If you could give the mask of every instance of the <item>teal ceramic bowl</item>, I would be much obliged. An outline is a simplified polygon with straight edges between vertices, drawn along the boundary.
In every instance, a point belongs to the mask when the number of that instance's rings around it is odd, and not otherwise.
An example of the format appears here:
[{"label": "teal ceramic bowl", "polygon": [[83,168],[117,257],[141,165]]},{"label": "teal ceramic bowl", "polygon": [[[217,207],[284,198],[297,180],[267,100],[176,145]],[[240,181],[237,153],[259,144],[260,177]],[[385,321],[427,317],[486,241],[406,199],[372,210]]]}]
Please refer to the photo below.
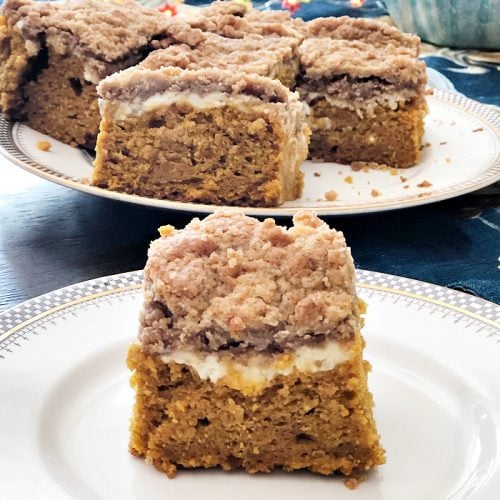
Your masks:
[{"label": "teal ceramic bowl", "polygon": [[476,48],[500,50],[500,0],[385,0],[387,8],[396,25],[403,31],[415,33],[425,41],[438,45],[462,48]]}]

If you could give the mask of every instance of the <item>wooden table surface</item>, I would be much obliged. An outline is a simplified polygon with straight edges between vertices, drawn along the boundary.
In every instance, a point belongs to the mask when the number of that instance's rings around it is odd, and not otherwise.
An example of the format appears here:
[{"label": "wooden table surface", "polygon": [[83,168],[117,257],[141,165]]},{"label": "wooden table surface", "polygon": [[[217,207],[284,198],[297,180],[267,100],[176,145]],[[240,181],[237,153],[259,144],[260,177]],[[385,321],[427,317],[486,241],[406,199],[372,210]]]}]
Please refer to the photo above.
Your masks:
[{"label": "wooden table surface", "polygon": [[[149,242],[157,236],[157,228],[165,223],[182,227],[191,219],[192,215],[138,206],[96,197],[69,189],[39,178],[0,158],[0,310],[55,289],[87,279],[143,268]],[[474,273],[478,265],[477,250],[481,252],[493,271],[496,267],[495,254],[488,255],[499,241],[499,232],[489,232],[490,242],[482,235],[483,244],[488,246],[483,253],[474,243],[473,219],[463,218],[464,210],[477,210],[477,197],[471,196],[433,205],[371,215],[327,218],[328,222],[345,233],[358,267],[411,277],[448,286],[456,281],[456,269]],[[498,205],[498,197],[488,201],[483,195],[481,203]],[[498,277],[493,272],[491,276],[493,286]],[[495,300],[495,295],[486,297]]]}]

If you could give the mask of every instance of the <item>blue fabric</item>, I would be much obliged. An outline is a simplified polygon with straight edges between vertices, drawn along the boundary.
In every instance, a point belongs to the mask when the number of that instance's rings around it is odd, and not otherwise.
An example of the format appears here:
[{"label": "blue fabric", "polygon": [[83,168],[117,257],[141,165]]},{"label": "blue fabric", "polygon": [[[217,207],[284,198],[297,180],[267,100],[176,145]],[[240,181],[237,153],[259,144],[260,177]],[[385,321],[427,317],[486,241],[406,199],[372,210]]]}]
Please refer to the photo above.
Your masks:
[{"label": "blue fabric", "polygon": [[[427,65],[438,71],[447,77],[454,85],[457,91],[469,97],[484,103],[500,106],[500,66],[492,63],[483,62],[479,64],[467,60],[467,56],[465,51],[456,51],[451,54],[452,51],[447,51],[447,55],[441,54],[439,52],[435,55],[423,58]],[[460,56],[463,60],[458,60]]]},{"label": "blue fabric", "polygon": [[[399,275],[434,283],[470,293],[500,304],[500,272],[499,268],[500,242],[500,210],[495,207],[481,209],[476,207],[484,202],[486,195],[469,195],[446,202],[404,210],[349,218],[328,218],[328,222],[336,228],[343,230],[351,247],[356,264],[360,268]],[[490,201],[498,206],[499,197],[492,197]]]},{"label": "blue fabric", "polygon": [[[350,0],[312,0],[308,3],[302,2],[299,10],[293,14],[293,17],[299,17],[308,20],[318,17],[338,16],[347,15],[353,17],[378,17],[388,14],[384,4],[381,0],[366,0],[360,9],[353,7]],[[267,2],[252,2],[259,8],[263,8],[275,10],[282,9],[282,0],[270,0]]]}]

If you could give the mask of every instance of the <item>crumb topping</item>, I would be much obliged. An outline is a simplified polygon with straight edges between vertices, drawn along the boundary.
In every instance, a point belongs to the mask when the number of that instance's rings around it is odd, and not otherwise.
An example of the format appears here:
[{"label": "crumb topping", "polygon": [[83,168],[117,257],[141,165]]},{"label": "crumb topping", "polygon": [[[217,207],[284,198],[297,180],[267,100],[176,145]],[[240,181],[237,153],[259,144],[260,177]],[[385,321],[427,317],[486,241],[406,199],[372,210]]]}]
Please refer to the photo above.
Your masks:
[{"label": "crumb topping", "polygon": [[187,69],[213,68],[230,69],[267,76],[271,74],[274,67],[285,60],[293,58],[293,50],[298,42],[294,38],[281,37],[267,38],[253,33],[242,39],[232,39],[209,33],[204,41],[194,48],[186,44],[172,45],[165,49],[154,51],[141,63],[141,67],[148,69],[157,69],[162,67],[171,66]]},{"label": "crumb topping", "polygon": [[424,86],[426,81],[425,64],[403,50],[391,44],[381,47],[374,46],[359,40],[341,40],[325,37],[307,38],[300,46],[298,50],[301,64],[305,72],[305,77],[312,80],[323,79],[332,80],[339,76],[348,75],[357,79],[372,78],[378,78],[383,83],[390,83],[402,87],[419,88]]},{"label": "crumb topping", "polygon": [[250,8],[238,2],[222,1],[216,1],[207,7],[203,8],[200,14],[189,22],[192,27],[198,28],[205,32],[212,32],[230,38],[243,38],[249,34],[257,34],[269,36],[282,36],[302,39],[304,22],[301,18],[293,19],[288,11],[261,11]]},{"label": "crumb topping", "polygon": [[162,348],[183,344],[213,350],[245,347],[260,350],[283,350],[287,344],[298,339],[316,342],[331,336],[350,336],[358,325],[355,313],[360,306],[355,293],[353,262],[342,233],[333,230],[313,213],[305,211],[295,214],[293,227],[287,229],[278,225],[271,218],[260,222],[237,211],[219,211],[203,220],[194,219],[184,230],[171,232],[152,243],[145,271],[145,307],[142,319],[141,341],[145,344],[159,343]]},{"label": "crumb topping", "polygon": [[27,48],[30,55],[34,55],[40,50],[42,38],[56,53],[64,55],[79,51],[83,55],[96,58],[107,62],[113,62],[129,56],[131,52],[135,52],[148,46],[153,39],[162,38],[189,44],[196,44],[204,38],[200,30],[194,30],[186,23],[159,15],[155,10],[144,7],[132,0],[124,0],[120,3],[106,2],[95,0],[90,0],[51,2],[37,2],[30,0],[8,0],[4,3],[3,12],[9,23],[17,28],[27,43]]},{"label": "crumb topping", "polygon": [[400,30],[383,22],[364,18],[354,18],[345,16],[338,17],[318,18],[308,22],[305,25],[305,36],[315,38],[328,38],[340,40],[359,40],[376,47],[384,47],[390,44],[394,45],[399,50],[415,57],[419,56],[420,40],[418,36],[401,32]]},{"label": "crumb topping", "polygon": [[188,92],[203,95],[215,92],[220,92],[232,95],[244,95],[257,98],[265,102],[278,103],[298,102],[298,96],[290,91],[278,81],[253,74],[236,73],[228,70],[216,69],[184,70],[172,67],[153,70],[138,67],[135,67],[113,74],[102,81],[97,88],[100,97],[107,100],[130,101],[147,98],[162,92]]}]

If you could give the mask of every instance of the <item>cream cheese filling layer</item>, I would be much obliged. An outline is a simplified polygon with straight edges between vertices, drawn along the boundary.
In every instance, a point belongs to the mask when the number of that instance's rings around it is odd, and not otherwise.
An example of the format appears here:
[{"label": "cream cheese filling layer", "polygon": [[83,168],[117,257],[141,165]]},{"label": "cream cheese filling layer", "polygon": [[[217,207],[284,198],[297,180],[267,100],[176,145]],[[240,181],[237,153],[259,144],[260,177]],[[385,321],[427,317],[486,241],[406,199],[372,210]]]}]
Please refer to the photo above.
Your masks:
[{"label": "cream cheese filling layer", "polygon": [[213,353],[206,355],[189,351],[176,351],[160,356],[164,363],[173,362],[186,365],[194,369],[201,379],[208,380],[213,383],[221,381],[230,387],[247,392],[253,392],[267,385],[276,377],[280,375],[289,375],[295,370],[305,373],[312,373],[322,371],[332,370],[339,364],[349,360],[353,356],[348,346],[335,341],[330,341],[321,346],[301,346],[292,353],[274,355],[259,353],[246,357],[244,361],[225,357]]},{"label": "cream cheese filling layer", "polygon": [[155,94],[145,99],[137,99],[133,101],[123,102],[116,106],[114,110],[114,115],[115,119],[123,119],[129,116],[137,116],[152,111],[157,108],[174,104],[188,104],[197,109],[220,107],[230,104],[236,106],[249,104],[249,103],[265,105],[261,100],[253,96],[241,95],[236,96],[221,92],[212,92],[205,94],[200,94],[193,92],[181,92],[169,91]]}]

